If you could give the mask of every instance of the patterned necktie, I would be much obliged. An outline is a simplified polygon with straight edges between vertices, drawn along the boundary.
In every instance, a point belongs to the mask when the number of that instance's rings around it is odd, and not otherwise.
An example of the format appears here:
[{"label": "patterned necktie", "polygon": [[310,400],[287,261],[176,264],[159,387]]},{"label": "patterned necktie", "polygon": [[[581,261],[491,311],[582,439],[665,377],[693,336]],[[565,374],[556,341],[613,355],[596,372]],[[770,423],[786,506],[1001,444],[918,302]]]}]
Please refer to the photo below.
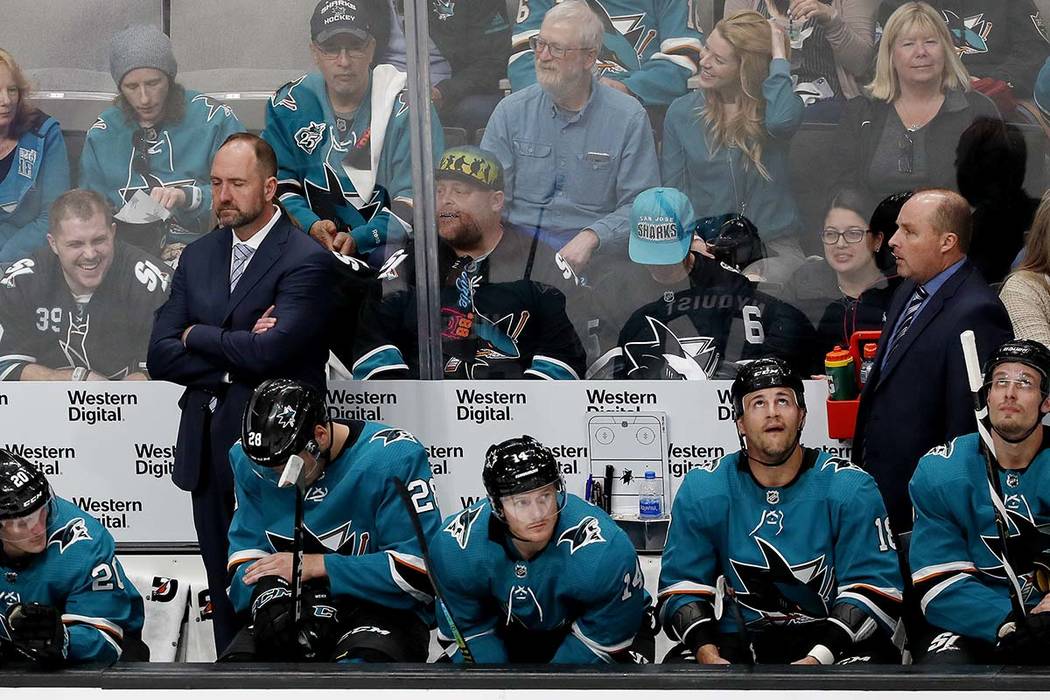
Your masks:
[{"label": "patterned necktie", "polygon": [[917,315],[920,307],[929,295],[922,285],[918,285],[915,290],[914,294],[905,311],[902,322],[893,336],[887,356],[895,350]]},{"label": "patterned necktie", "polygon": [[233,264],[230,279],[230,291],[233,291],[243,274],[254,252],[252,247],[244,243],[236,243],[233,248]]}]

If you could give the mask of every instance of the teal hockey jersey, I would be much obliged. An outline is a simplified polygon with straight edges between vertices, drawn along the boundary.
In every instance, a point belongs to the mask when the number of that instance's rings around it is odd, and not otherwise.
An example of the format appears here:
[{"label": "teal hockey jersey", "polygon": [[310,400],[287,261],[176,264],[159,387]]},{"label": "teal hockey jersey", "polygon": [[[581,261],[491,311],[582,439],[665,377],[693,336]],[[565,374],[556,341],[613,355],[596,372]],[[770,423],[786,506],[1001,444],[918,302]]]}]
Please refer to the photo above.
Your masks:
[{"label": "teal hockey jersey", "polygon": [[[588,0],[588,4],[604,24],[603,47],[597,59],[597,75],[622,82],[647,107],[668,105],[676,98],[686,93],[688,79],[697,73],[702,36],[694,20],[693,0]],[[545,15],[560,0],[521,0],[508,63],[508,76],[515,92],[535,82],[534,54],[529,45],[530,38],[538,34]]]},{"label": "teal hockey jersey", "polygon": [[[920,459],[909,488],[915,516],[909,555],[913,581],[924,614],[931,624],[960,635],[994,643],[999,628],[1011,611],[1009,587],[1004,568],[1001,541],[998,537],[984,459],[978,450],[979,436],[973,432],[932,450]],[[1050,451],[1045,440],[1042,450],[1025,470],[998,470],[998,476],[1010,522],[1007,546],[1011,568],[1020,577],[1027,610],[1038,604],[1044,595],[1033,586],[1033,559],[1038,556],[1050,560]]]},{"label": "teal hockey jersey", "polygon": [[[771,626],[799,625],[831,620],[848,638],[843,647],[870,637],[878,628],[887,635],[895,633],[899,619],[902,581],[885,507],[872,477],[847,461],[813,449],[805,449],[801,471],[788,486],[767,489],[755,480],[740,452],[728,454],[709,468],[689,471],[675,498],[660,576],[661,618],[670,636],[695,648],[704,643],[716,643],[717,633],[734,633],[739,630],[735,614],[715,615],[734,603],[723,599],[722,576],[733,595],[745,626],[755,631]],[[702,611],[686,639],[669,624],[678,608],[696,602]],[[799,659],[809,650],[799,649]]]},{"label": "teal hockey jersey", "polygon": [[[408,432],[376,423],[349,422],[350,435],[343,449],[305,493],[303,553],[323,554],[332,597],[348,597],[385,607],[412,610],[428,623],[433,622],[433,597],[418,541],[392,478],[399,477],[407,486],[427,537],[437,533],[441,522],[430,467],[424,447]],[[230,599],[236,611],[243,614],[249,608],[253,587],[243,583],[244,571],[251,562],[273,553],[292,551],[295,488],[278,489],[278,474],[249,460],[239,440],[229,451],[235,480],[236,506],[229,533]]]},{"label": "teal hockey jersey", "polygon": [[[339,230],[350,231],[362,256],[388,243],[401,243],[411,231],[412,186],[408,104],[405,91],[406,74],[385,63],[373,68],[367,96],[352,117],[346,119],[336,116],[329,101],[323,76],[319,73],[309,73],[277,89],[267,106],[266,126],[261,136],[274,148],[278,161],[278,199],[306,232],[321,219],[333,221]],[[437,163],[444,149],[443,132],[436,112],[431,109],[434,159]]]},{"label": "teal hockey jersey", "polygon": [[[525,561],[514,547],[505,526],[493,514],[488,500],[475,504],[445,520],[441,531],[430,540],[432,563],[446,602],[477,663],[508,663],[516,660],[509,651],[504,633],[509,629],[521,630],[527,640],[532,634],[539,644],[552,639],[558,640],[549,662],[571,664],[600,663],[614,660],[613,656],[630,648],[650,601],[634,549],[626,535],[605,512],[575,496],[568,494],[548,546],[533,558]],[[453,635],[443,616],[438,617],[439,634],[450,641]],[[454,662],[464,661],[458,649],[448,648]]]},{"label": "teal hockey jersey", "polygon": [[57,496],[52,498],[47,523],[47,545],[42,553],[14,560],[0,554],[0,619],[0,637],[10,640],[6,624],[6,613],[16,604],[38,603],[60,609],[69,637],[68,662],[86,662],[112,663],[120,658],[125,637],[140,636],[143,623],[143,600],[116,558],[114,541],[110,533],[94,518],[70,502]]}]

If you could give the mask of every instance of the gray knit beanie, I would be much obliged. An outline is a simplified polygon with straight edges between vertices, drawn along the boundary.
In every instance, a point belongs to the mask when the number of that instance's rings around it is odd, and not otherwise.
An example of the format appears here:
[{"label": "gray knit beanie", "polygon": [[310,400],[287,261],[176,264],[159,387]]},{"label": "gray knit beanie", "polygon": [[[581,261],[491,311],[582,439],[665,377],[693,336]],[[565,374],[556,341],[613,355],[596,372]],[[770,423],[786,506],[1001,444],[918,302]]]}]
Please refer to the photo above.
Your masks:
[{"label": "gray knit beanie", "polygon": [[173,82],[177,73],[177,64],[169,37],[155,27],[147,25],[132,25],[114,35],[111,43],[110,62],[111,74],[119,89],[123,77],[132,70],[139,68],[153,68],[166,73]]}]

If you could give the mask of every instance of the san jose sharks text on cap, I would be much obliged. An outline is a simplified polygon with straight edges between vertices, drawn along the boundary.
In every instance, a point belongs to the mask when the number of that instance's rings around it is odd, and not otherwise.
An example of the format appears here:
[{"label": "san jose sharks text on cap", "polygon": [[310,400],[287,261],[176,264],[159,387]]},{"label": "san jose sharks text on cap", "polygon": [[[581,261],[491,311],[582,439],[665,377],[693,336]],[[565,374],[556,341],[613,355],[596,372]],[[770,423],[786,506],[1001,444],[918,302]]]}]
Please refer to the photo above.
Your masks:
[{"label": "san jose sharks text on cap", "polygon": [[687,196],[675,188],[656,187],[646,190],[637,196],[632,207],[629,246],[629,257],[638,264],[668,265],[680,263],[687,255],[692,241],[696,220],[693,208]]}]

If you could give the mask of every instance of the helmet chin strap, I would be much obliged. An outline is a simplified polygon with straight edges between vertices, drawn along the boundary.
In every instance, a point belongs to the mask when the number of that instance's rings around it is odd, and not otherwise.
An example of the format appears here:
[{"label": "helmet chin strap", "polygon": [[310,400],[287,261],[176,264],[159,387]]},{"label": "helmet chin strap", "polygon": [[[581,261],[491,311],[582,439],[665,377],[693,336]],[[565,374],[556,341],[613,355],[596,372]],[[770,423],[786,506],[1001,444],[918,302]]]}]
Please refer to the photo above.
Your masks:
[{"label": "helmet chin strap", "polygon": [[1026,431],[1021,437],[1013,439],[1006,436],[1000,431],[989,421],[993,430],[1001,439],[1010,444],[1018,444],[1024,441],[1034,433],[1041,426],[1046,413],[1039,411],[1039,418],[1034,423],[1031,428]]}]

